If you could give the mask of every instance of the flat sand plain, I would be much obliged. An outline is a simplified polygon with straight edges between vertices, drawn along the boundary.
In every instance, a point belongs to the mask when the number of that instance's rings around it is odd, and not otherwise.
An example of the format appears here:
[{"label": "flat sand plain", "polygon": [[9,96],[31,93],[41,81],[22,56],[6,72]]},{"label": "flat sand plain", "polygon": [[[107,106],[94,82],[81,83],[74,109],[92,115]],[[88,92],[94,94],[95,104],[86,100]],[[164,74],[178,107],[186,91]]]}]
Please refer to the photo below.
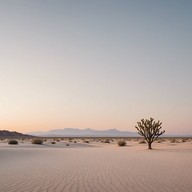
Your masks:
[{"label": "flat sand plain", "polygon": [[32,144],[28,141],[21,142],[17,145],[8,145],[6,141],[0,141],[0,192],[192,192],[192,142],[176,143],[171,143],[167,141],[160,143],[153,143],[153,150],[147,150],[147,144],[138,144],[138,141],[128,141],[126,147],[118,147],[116,143],[103,143],[93,142],[86,144],[82,142],[72,143],[67,147],[65,141],[60,141],[53,145],[48,141],[42,145],[36,145]]}]

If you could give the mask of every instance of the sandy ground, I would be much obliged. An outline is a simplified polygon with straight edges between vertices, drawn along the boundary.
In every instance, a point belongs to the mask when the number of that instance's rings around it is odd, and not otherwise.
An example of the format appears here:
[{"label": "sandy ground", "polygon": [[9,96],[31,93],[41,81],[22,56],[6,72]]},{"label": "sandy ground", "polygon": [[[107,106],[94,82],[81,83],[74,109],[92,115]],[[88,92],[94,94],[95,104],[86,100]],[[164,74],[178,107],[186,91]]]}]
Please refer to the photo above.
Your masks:
[{"label": "sandy ground", "polygon": [[94,142],[90,144],[78,143],[74,143],[67,147],[64,142],[59,142],[54,145],[47,143],[41,146],[32,144],[26,141],[15,146],[9,145],[4,142],[0,142],[0,192],[192,192],[192,142],[171,144],[170,142],[158,143],[153,144],[153,150],[147,150],[146,144],[139,144],[133,141],[127,142],[127,146],[118,148],[117,144],[104,144]]}]

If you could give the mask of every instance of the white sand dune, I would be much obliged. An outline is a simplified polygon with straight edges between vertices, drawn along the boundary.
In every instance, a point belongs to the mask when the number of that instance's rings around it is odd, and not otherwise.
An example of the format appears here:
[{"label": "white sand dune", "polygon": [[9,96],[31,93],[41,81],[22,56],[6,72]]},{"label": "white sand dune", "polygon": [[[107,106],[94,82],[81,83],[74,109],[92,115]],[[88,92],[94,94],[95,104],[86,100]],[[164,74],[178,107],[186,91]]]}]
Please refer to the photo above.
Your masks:
[{"label": "white sand dune", "polygon": [[153,145],[156,150],[146,150],[147,145],[141,145],[133,143],[125,147],[118,147],[113,144],[104,144],[93,147],[88,147],[77,144],[76,147],[60,148],[57,144],[52,147],[37,146],[30,144],[14,146],[9,146],[5,144],[0,144],[0,192],[192,192],[192,143],[188,142],[186,143],[180,143],[173,145],[166,143],[155,144]]}]

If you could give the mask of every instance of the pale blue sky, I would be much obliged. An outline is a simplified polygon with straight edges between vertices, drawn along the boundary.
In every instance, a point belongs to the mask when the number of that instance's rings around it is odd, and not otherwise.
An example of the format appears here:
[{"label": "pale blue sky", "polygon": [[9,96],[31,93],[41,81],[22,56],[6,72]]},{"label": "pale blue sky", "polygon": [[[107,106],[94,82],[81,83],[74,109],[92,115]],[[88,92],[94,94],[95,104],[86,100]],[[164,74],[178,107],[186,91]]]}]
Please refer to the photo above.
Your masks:
[{"label": "pale blue sky", "polygon": [[170,133],[192,133],[192,127],[191,117],[192,109],[192,1],[170,0],[89,0],[9,0],[0,0],[0,55],[0,129],[7,129],[25,132],[39,130],[47,130],[56,128],[73,127],[85,128],[89,127],[97,129],[117,128],[121,130],[130,130],[135,131],[134,127],[139,119],[152,117],[163,122],[164,129]]}]

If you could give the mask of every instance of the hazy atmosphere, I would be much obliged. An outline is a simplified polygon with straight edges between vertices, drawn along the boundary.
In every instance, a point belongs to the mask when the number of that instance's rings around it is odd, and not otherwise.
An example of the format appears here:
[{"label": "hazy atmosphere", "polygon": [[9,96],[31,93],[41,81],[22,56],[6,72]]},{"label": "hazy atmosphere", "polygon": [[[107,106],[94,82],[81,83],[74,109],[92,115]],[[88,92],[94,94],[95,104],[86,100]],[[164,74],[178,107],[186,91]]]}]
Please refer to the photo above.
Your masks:
[{"label": "hazy atmosphere", "polygon": [[40,0],[19,0],[0,0],[0,95],[0,129],[12,130],[21,132],[40,131],[69,127],[80,128],[91,128],[101,130],[111,128],[122,130],[136,131],[134,127],[139,119],[152,117],[163,122],[163,128],[168,133],[178,133],[187,134],[192,132],[192,84],[192,1],[168,0],[157,1],[149,0],[94,0]]}]

